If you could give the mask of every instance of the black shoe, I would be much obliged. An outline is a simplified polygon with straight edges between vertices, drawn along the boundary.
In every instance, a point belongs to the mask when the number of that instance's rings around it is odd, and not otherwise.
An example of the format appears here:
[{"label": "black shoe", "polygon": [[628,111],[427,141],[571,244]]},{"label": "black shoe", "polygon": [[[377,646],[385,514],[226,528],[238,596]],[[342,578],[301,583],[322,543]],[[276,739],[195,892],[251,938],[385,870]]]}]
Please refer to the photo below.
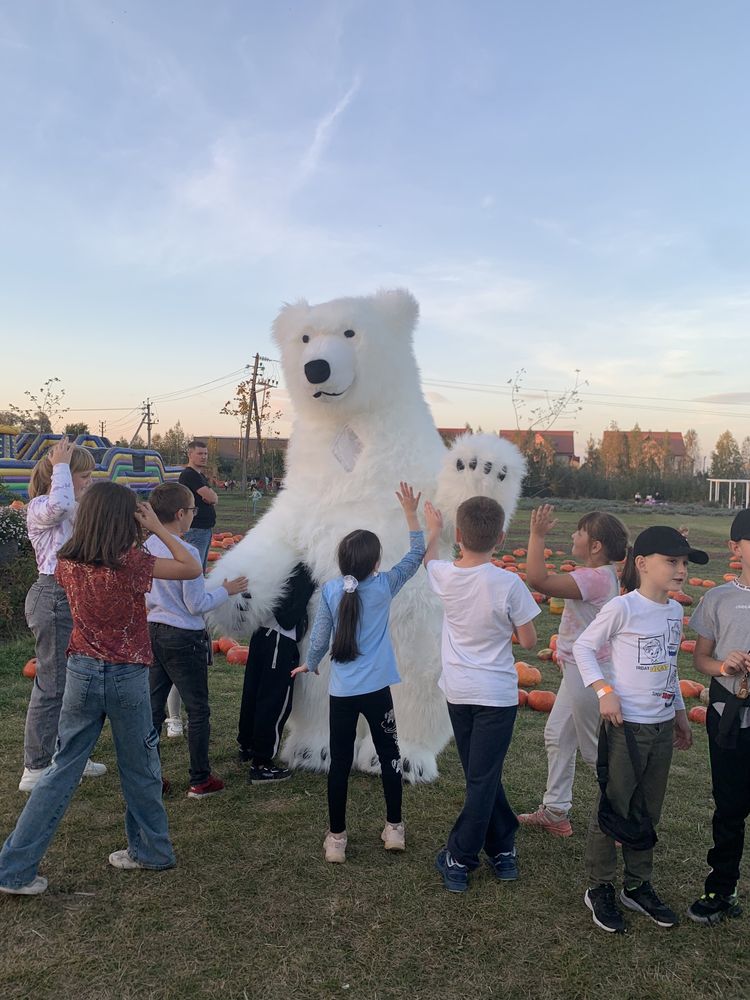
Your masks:
[{"label": "black shoe", "polygon": [[687,908],[687,913],[691,920],[706,925],[716,924],[728,918],[735,918],[741,916],[742,910],[736,892],[729,896],[716,893],[710,893],[704,894]]},{"label": "black shoe", "polygon": [[496,878],[501,881],[509,881],[518,879],[519,875],[519,870],[516,850],[514,846],[512,851],[498,854],[493,857],[489,857],[488,860]]},{"label": "black shoe", "polygon": [[254,784],[268,784],[288,780],[291,776],[291,771],[285,768],[277,767],[273,765],[264,765],[250,767],[248,778],[249,783]]},{"label": "black shoe", "polygon": [[679,922],[677,915],[658,897],[650,882],[646,881],[633,889],[623,888],[620,894],[620,900],[627,908],[644,914],[654,921],[659,926],[666,928],[676,926]]},{"label": "black shoe", "polygon": [[616,904],[615,891],[612,883],[606,883],[593,888],[589,888],[584,895],[584,901],[591,912],[594,923],[603,930],[613,933],[625,933],[626,928],[624,918]]},{"label": "black shoe", "polygon": [[253,752],[240,747],[238,751],[238,759],[240,763],[245,763],[252,762],[253,758]]}]

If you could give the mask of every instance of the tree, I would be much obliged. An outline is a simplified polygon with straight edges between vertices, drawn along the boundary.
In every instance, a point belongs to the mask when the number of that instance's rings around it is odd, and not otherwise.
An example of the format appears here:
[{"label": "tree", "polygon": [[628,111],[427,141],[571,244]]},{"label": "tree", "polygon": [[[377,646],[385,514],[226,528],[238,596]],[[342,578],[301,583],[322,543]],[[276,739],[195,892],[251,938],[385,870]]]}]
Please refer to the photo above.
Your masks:
[{"label": "tree", "polygon": [[623,475],[629,471],[630,465],[627,433],[620,431],[618,424],[613,419],[607,429],[610,433],[603,438],[600,450],[602,470],[606,476]]},{"label": "tree", "polygon": [[64,388],[60,388],[60,379],[56,377],[47,379],[36,392],[26,390],[24,394],[31,405],[26,408],[19,407],[10,402],[9,409],[21,430],[43,433],[52,433],[53,423],[70,408],[63,406]]},{"label": "tree", "polygon": [[551,394],[545,390],[542,403],[527,410],[527,401],[523,387],[523,381],[527,371],[522,368],[517,370],[512,378],[506,381],[511,387],[511,401],[514,409],[517,430],[534,430],[547,430],[562,416],[574,415],[582,410],[580,395],[581,387],[587,385],[588,381],[582,381],[580,370],[576,368],[573,386],[557,394]]},{"label": "tree", "polygon": [[744,478],[744,466],[742,456],[736,440],[730,431],[726,430],[719,437],[711,456],[711,470],[710,474],[712,478],[735,479]]},{"label": "tree", "polygon": [[700,471],[701,463],[701,458],[700,445],[696,429],[690,428],[683,434],[683,440],[688,461],[692,463],[692,473],[696,474]]},{"label": "tree", "polygon": [[746,436],[743,440],[740,450],[742,460],[744,468],[744,478],[750,478],[750,436]]},{"label": "tree", "polygon": [[184,464],[187,459],[187,445],[190,438],[182,428],[179,419],[176,424],[165,432],[161,441],[160,452],[164,461],[168,465],[177,465]]},{"label": "tree", "polygon": [[585,465],[588,471],[594,474],[599,474],[602,470],[601,441],[597,442],[591,434],[587,441],[585,459]]},{"label": "tree", "polygon": [[65,424],[64,433],[69,436],[75,438],[81,435],[87,435],[91,433],[86,422],[78,422],[76,423]]},{"label": "tree", "polygon": [[635,472],[640,471],[643,465],[644,460],[643,449],[643,435],[638,423],[636,423],[628,436],[629,451],[628,456],[630,469]]}]

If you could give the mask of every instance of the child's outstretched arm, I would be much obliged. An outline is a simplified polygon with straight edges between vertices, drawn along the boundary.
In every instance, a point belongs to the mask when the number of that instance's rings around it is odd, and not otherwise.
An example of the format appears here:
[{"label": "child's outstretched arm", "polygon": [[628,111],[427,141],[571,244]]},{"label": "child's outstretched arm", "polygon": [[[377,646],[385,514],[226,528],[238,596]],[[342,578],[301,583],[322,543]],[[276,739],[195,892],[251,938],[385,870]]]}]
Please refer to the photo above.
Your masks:
[{"label": "child's outstretched arm", "polygon": [[156,579],[179,580],[189,580],[196,579],[202,575],[202,566],[190,553],[175,535],[166,530],[148,502],[138,502],[134,516],[137,522],[148,531],[156,535],[169,549],[172,559],[156,558],[153,569],[153,575]]},{"label": "child's outstretched arm", "polygon": [[328,650],[333,629],[333,618],[329,605],[322,593],[311,632],[307,659],[306,663],[302,664],[291,671],[292,679],[299,674],[309,672],[318,673],[318,666]]},{"label": "child's outstretched arm", "polygon": [[425,552],[424,536],[417,518],[417,509],[421,496],[421,492],[414,497],[413,488],[408,484],[402,481],[396,495],[404,511],[410,533],[410,550],[400,561],[385,574],[390,590],[391,596],[395,596],[404,585],[417,571],[422,562]]},{"label": "child's outstretched arm", "polygon": [[426,549],[423,561],[425,566],[431,561],[438,558],[439,543],[443,528],[443,519],[440,510],[434,507],[430,501],[426,501],[424,507],[425,520],[428,536]]},{"label": "child's outstretched arm", "polygon": [[574,579],[566,574],[549,574],[546,567],[544,552],[546,536],[558,522],[553,516],[554,506],[544,504],[531,512],[529,540],[527,547],[527,564],[526,568],[527,582],[529,586],[549,596],[580,600],[582,595]]}]

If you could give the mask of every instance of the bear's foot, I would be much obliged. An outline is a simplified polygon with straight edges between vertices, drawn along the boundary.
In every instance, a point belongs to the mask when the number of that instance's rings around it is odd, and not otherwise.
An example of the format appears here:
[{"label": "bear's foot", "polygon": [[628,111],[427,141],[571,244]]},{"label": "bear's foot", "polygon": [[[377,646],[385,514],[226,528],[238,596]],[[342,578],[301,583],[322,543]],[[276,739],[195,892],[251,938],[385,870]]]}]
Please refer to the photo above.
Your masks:
[{"label": "bear's foot", "polygon": [[427,747],[406,741],[400,740],[402,776],[404,780],[412,784],[427,783],[434,781],[438,776],[438,771],[435,753]]},{"label": "bear's foot", "polygon": [[330,765],[330,757],[327,733],[300,731],[291,730],[284,743],[280,756],[285,765],[293,770],[306,770],[321,773],[327,773]]},{"label": "bear's foot", "polygon": [[491,434],[467,434],[457,438],[447,455],[439,478],[435,505],[452,516],[462,501],[474,496],[487,496],[499,501],[506,514],[506,521],[510,520],[520,494],[522,481],[526,471],[526,461],[521,452],[512,442]]}]

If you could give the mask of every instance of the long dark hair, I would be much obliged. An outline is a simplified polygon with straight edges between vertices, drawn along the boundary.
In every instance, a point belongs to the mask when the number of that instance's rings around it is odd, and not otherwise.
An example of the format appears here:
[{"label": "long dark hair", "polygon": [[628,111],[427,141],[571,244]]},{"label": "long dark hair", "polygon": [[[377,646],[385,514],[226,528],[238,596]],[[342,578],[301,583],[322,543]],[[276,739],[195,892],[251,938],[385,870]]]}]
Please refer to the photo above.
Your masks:
[{"label": "long dark hair", "polygon": [[586,531],[590,540],[600,542],[610,562],[618,562],[626,558],[628,547],[628,531],[622,522],[612,514],[600,511],[592,511],[583,516],[579,521],[577,527],[579,531]]},{"label": "long dark hair", "polygon": [[[372,574],[380,559],[382,550],[380,541],[374,533],[365,529],[359,529],[350,533],[342,539],[338,546],[337,557],[340,570],[343,576],[351,575],[360,583]],[[331,650],[331,659],[341,663],[351,662],[361,655],[357,643],[357,631],[360,617],[361,601],[356,588],[352,593],[344,592],[339,605],[337,622]]]},{"label": "long dark hair", "polygon": [[635,560],[634,550],[632,545],[628,545],[626,552],[626,560],[621,573],[620,582],[622,589],[626,592],[631,592],[637,589],[640,584],[640,575]]},{"label": "long dark hair", "polygon": [[142,541],[141,527],[135,519],[136,495],[130,489],[109,481],[96,482],[87,489],[82,498],[77,512],[73,534],[69,541],[63,545],[58,554],[58,558],[117,569],[122,565],[123,557],[133,545]]}]

